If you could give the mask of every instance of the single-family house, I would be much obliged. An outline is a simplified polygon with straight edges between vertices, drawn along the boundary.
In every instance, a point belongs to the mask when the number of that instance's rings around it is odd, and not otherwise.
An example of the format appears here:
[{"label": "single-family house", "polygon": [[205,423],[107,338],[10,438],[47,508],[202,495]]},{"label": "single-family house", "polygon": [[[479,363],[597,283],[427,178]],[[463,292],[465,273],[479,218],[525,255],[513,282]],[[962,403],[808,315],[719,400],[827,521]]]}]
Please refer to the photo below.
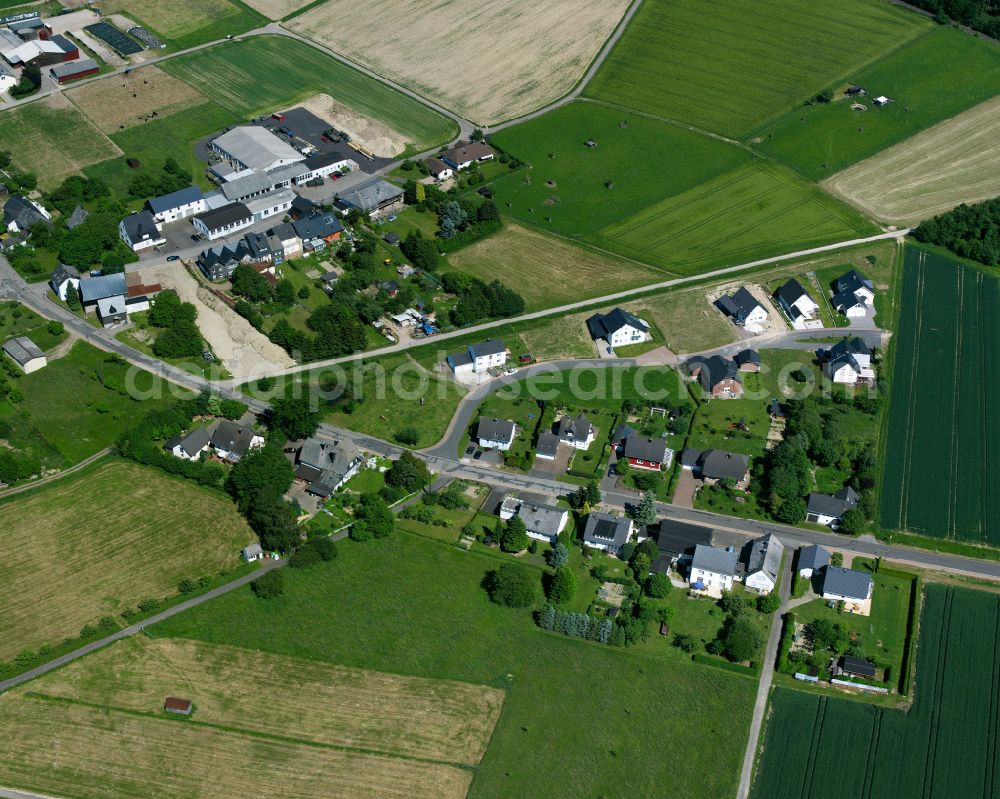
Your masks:
[{"label": "single-family house", "polygon": [[558,436],[550,431],[544,431],[539,434],[536,444],[535,453],[535,459],[554,460],[558,454],[558,449],[561,442]]},{"label": "single-family house", "polygon": [[811,493],[808,498],[806,522],[833,527],[838,527],[844,514],[858,504],[859,496],[850,485],[846,485],[834,494]]},{"label": "single-family house", "polygon": [[105,329],[111,328],[125,324],[128,318],[128,312],[126,296],[123,294],[99,299],[96,304],[96,313],[99,320]]},{"label": "single-family house", "polygon": [[681,462],[682,468],[691,470],[707,484],[713,484],[721,480],[732,479],[738,488],[743,489],[749,484],[749,456],[716,449],[699,450],[689,448],[682,451]]},{"label": "single-family house", "polygon": [[181,459],[193,461],[198,459],[209,447],[211,436],[207,428],[196,428],[185,435],[169,440],[163,447],[174,456]]},{"label": "single-family house", "polygon": [[149,210],[144,210],[127,215],[122,219],[119,225],[119,236],[136,254],[143,254],[167,242],[160,232],[160,226]]},{"label": "single-family house", "polygon": [[633,468],[651,471],[659,471],[672,465],[673,451],[668,448],[664,439],[659,437],[655,438],[643,436],[636,432],[626,438],[622,451],[622,455]]},{"label": "single-family house", "polygon": [[77,205],[74,210],[66,221],[66,227],[71,230],[77,227],[85,221],[89,216],[89,212],[80,205]]},{"label": "single-family house", "polygon": [[147,209],[158,223],[171,223],[205,211],[207,207],[202,190],[196,186],[190,186],[147,201]]},{"label": "single-family house", "polygon": [[850,293],[856,295],[867,304],[871,304],[875,297],[874,283],[856,269],[852,269],[836,279],[833,283],[834,294]]},{"label": "single-family house", "polygon": [[713,398],[728,399],[742,397],[744,390],[739,373],[740,369],[735,361],[718,355],[714,355],[707,358],[696,357],[688,361],[687,365],[692,377],[696,378],[703,390]]},{"label": "single-family house", "polygon": [[757,350],[747,348],[738,352],[732,357],[740,372],[748,372],[755,373],[760,371],[761,365],[761,356]]},{"label": "single-family house", "polygon": [[[257,232],[246,233],[242,240],[246,245],[249,262],[258,265],[258,271],[265,271],[274,272],[273,266],[276,253],[272,248],[271,241],[265,234]],[[279,258],[283,251],[279,250]]]},{"label": "single-family house", "polygon": [[831,299],[831,303],[836,310],[849,318],[859,318],[865,316],[869,310],[869,306],[854,293],[844,293],[842,294],[835,294]]},{"label": "single-family house", "polygon": [[497,368],[506,364],[508,354],[506,346],[502,339],[489,340],[467,346],[467,350],[451,354],[447,358],[448,365],[456,375],[472,373],[481,373],[493,368]]},{"label": "single-family house", "polygon": [[513,421],[499,419],[495,418],[482,418],[478,419],[476,436],[479,446],[484,449],[494,449],[505,451],[510,449],[516,434],[516,426]]},{"label": "single-family house", "polygon": [[282,223],[267,230],[266,233],[269,238],[273,238],[280,242],[283,251],[284,261],[301,256],[302,252],[302,241],[291,223]]},{"label": "single-family house", "polygon": [[628,518],[600,512],[592,512],[588,515],[584,529],[583,542],[585,546],[601,550],[613,555],[618,555],[631,538],[633,531],[633,521]]},{"label": "single-family house", "polygon": [[691,589],[717,595],[724,591],[731,591],[736,574],[738,562],[738,554],[732,547],[718,548],[703,544],[697,544],[692,558],[688,581]]},{"label": "single-family house", "polygon": [[430,175],[437,180],[442,181],[454,176],[454,172],[453,168],[440,159],[433,157],[429,157],[423,161],[428,170]]},{"label": "single-family house", "polygon": [[403,202],[404,196],[404,190],[400,187],[386,181],[379,179],[350,190],[338,196],[337,201],[338,206],[344,209],[345,213],[351,209],[356,209],[364,213],[373,214]]},{"label": "single-family house", "polygon": [[812,298],[798,280],[793,278],[788,281],[777,290],[776,295],[779,304],[791,321],[794,329],[806,329],[806,323],[812,321],[820,306]]},{"label": "single-family house", "polygon": [[310,437],[303,444],[298,453],[295,473],[296,477],[309,483],[306,491],[325,500],[338,490],[360,471],[364,461],[362,454],[351,442],[338,440],[328,441]]},{"label": "single-family house", "polygon": [[127,289],[124,272],[93,277],[81,278],[78,285],[83,309],[88,312],[96,310],[98,302],[103,299],[115,297],[122,297],[123,304]]},{"label": "single-family house", "polygon": [[604,339],[611,348],[644,342],[650,338],[649,327],[646,322],[620,308],[616,308],[607,314],[595,314],[586,320],[589,333],[594,340]]},{"label": "single-family house", "polygon": [[192,224],[201,235],[210,240],[214,240],[243,230],[251,226],[254,221],[254,215],[247,206],[241,203],[232,203],[195,215],[192,219]]},{"label": "single-family house", "polygon": [[13,233],[23,232],[27,233],[33,225],[40,222],[51,226],[51,215],[43,206],[21,195],[11,195],[5,202],[3,208],[3,223],[8,232]]},{"label": "single-family house", "polygon": [[875,107],[883,107],[887,105],[893,101],[884,95],[880,95],[873,100]]},{"label": "single-family house", "polygon": [[224,418],[219,423],[211,439],[211,446],[219,458],[231,462],[237,462],[251,449],[263,447],[265,442],[263,437],[254,431],[251,427],[240,425]]},{"label": "single-family house", "polygon": [[797,569],[799,576],[806,579],[810,579],[822,569],[830,564],[830,553],[826,549],[814,544],[799,549],[798,554]]},{"label": "single-family house", "polygon": [[441,161],[458,171],[470,167],[473,162],[482,162],[492,160],[496,157],[496,152],[493,148],[481,141],[474,141],[465,143],[461,143],[445,151],[441,156]]},{"label": "single-family house", "polygon": [[49,283],[54,293],[64,302],[67,298],[67,292],[78,290],[81,278],[79,272],[75,267],[65,264],[60,263],[52,273]]},{"label": "single-family house", "polygon": [[845,337],[824,354],[823,373],[834,383],[855,385],[860,382],[872,382],[875,378],[875,372],[871,365],[871,359],[872,351],[865,341],[857,337],[851,338]]},{"label": "single-family house", "polygon": [[298,239],[302,242],[307,242],[319,240],[329,243],[340,239],[344,229],[335,215],[329,212],[320,212],[303,216],[290,223]]},{"label": "single-family house", "polygon": [[242,549],[241,554],[242,559],[247,562],[252,562],[263,559],[264,554],[260,544],[255,542]]},{"label": "single-family house", "polygon": [[829,565],[824,568],[821,593],[822,598],[829,601],[842,601],[848,604],[858,605],[865,602],[871,598],[873,590],[873,581],[871,576],[865,573],[847,568]]},{"label": "single-family house", "polygon": [[752,332],[759,332],[763,323],[767,321],[768,315],[766,309],[753,295],[747,288],[742,287],[733,294],[721,296],[715,303],[718,308],[733,319],[734,323]]},{"label": "single-family house", "polygon": [[5,354],[12,359],[25,374],[29,374],[44,368],[47,364],[47,360],[43,351],[30,339],[26,337],[17,337],[4,342],[2,348]]},{"label": "single-family house", "polygon": [[877,672],[877,667],[869,661],[850,655],[844,655],[840,660],[841,674],[867,679],[875,679]]},{"label": "single-family house", "polygon": [[570,515],[566,509],[551,505],[523,499],[508,494],[501,504],[499,511],[500,518],[506,520],[516,515],[521,518],[525,525],[528,537],[553,544],[558,540],[558,536],[565,528]]},{"label": "single-family house", "polygon": [[784,551],[784,545],[773,533],[769,533],[748,543],[747,549],[745,586],[762,594],[767,594],[774,590],[777,583]]},{"label": "single-family house", "polygon": [[224,280],[230,278],[238,265],[249,262],[250,256],[249,248],[244,238],[233,244],[223,244],[215,245],[204,250],[197,256],[196,263],[208,280],[213,281]]},{"label": "single-family house", "polygon": [[555,433],[559,440],[568,444],[577,449],[587,449],[594,440],[596,435],[595,428],[582,412],[575,417],[564,416],[556,423]]}]

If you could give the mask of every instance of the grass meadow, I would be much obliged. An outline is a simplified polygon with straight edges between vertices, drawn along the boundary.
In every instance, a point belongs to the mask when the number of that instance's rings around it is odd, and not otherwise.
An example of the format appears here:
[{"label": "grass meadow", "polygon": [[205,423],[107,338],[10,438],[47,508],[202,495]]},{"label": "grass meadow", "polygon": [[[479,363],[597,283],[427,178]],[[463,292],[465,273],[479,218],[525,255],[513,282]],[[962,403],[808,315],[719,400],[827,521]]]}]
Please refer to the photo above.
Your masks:
[{"label": "grass meadow", "polygon": [[[849,100],[841,99],[831,103],[796,109],[753,133],[761,151],[788,164],[810,180],[820,180],[994,96],[1000,85],[1000,47],[954,29],[937,27],[868,67],[848,72],[843,83],[863,86],[869,95],[861,99],[869,110],[861,112],[851,110]],[[875,108],[871,99],[883,94],[893,100],[887,107]]]},{"label": "grass meadow", "polygon": [[1000,497],[995,488],[995,469],[1000,468],[1000,408],[997,397],[1000,354],[994,344],[1000,334],[1000,280],[948,257],[915,247],[906,248],[901,309],[895,344],[893,387],[885,448],[881,500],[881,526],[929,536],[1000,546]]},{"label": "grass meadow", "polygon": [[[535,626],[530,610],[507,609],[489,602],[480,584],[486,572],[504,560],[398,532],[386,540],[342,546],[337,560],[303,571],[289,570],[285,595],[272,601],[258,601],[249,590],[240,590],[158,625],[156,634],[223,643],[355,668],[488,685],[506,691],[502,714],[468,795],[472,797],[618,795],[626,784],[636,791],[663,795],[664,787],[698,783],[701,797],[727,797],[734,794],[756,683],[741,676],[694,664],[670,646],[617,649],[546,633]],[[692,729],[691,718],[700,719],[697,730]]]},{"label": "grass meadow", "polygon": [[219,105],[240,117],[248,117],[286,107],[319,93],[327,93],[355,111],[378,121],[401,133],[417,152],[445,142],[455,134],[457,128],[453,122],[415,100],[333,59],[305,43],[279,36],[264,36],[218,46],[170,60],[163,65],[165,71],[188,82]]},{"label": "grass meadow", "polygon": [[958,796],[986,799],[1000,791],[1000,771],[996,767],[998,730],[1000,726],[1000,605],[996,594],[932,584],[927,586],[920,628],[916,677],[916,701],[907,712],[850,700],[778,687],[772,695],[772,709],[751,795],[756,799],[837,799],[844,796],[869,798],[898,796],[943,799]]},{"label": "grass meadow", "polygon": [[24,649],[35,649],[77,636],[84,624],[95,624],[102,615],[114,616],[147,597],[163,597],[175,594],[181,578],[196,579],[239,564],[239,550],[255,537],[228,498],[132,463],[112,461],[99,464],[30,494],[12,497],[0,505],[0,538],[7,554],[0,566],[0,579],[5,587],[4,613],[0,617],[0,659],[10,659]]},{"label": "grass meadow", "polygon": [[800,103],[927,29],[931,24],[912,12],[883,3],[849,0],[824,3],[822,9],[789,0],[765,0],[753,3],[729,0],[708,4],[695,0],[649,0],[642,5],[610,55],[583,93],[589,97],[739,138],[794,105]]},{"label": "grass meadow", "polygon": [[236,35],[266,24],[267,18],[238,0],[199,0],[193,3],[188,0],[156,0],[155,4],[144,0],[102,0],[101,9],[104,14],[121,14],[154,32],[171,48],[181,50],[232,35]]}]

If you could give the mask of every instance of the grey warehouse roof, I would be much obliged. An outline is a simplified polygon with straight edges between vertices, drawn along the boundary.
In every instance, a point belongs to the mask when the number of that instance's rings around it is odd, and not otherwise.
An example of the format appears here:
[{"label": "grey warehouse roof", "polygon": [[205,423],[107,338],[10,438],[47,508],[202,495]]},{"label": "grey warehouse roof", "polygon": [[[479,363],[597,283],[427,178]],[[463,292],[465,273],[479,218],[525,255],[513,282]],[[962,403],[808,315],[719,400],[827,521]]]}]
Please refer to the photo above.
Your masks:
[{"label": "grey warehouse roof", "polygon": [[150,211],[155,214],[170,210],[199,201],[204,197],[201,188],[194,186],[190,186],[185,188],[159,197],[153,198],[147,201],[147,205]]},{"label": "grey warehouse roof", "polygon": [[23,366],[35,358],[45,358],[44,353],[36,344],[26,337],[19,337],[6,341],[3,345],[3,350],[20,365]]},{"label": "grey warehouse roof", "polygon": [[275,161],[285,160],[293,162],[305,160],[303,155],[265,128],[253,126],[238,126],[214,139],[215,145],[251,169],[266,169],[273,166]]}]

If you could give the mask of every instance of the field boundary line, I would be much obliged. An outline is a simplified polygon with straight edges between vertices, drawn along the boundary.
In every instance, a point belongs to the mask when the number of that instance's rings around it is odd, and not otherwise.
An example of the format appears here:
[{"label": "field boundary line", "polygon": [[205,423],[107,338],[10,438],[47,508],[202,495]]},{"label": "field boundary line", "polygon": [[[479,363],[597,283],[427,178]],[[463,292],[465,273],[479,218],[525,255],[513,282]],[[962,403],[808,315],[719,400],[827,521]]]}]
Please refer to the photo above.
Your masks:
[{"label": "field boundary line", "polygon": [[955,322],[956,335],[955,354],[953,361],[952,385],[953,411],[951,415],[951,439],[949,471],[948,524],[950,537],[957,538],[957,518],[958,472],[957,468],[959,439],[958,432],[958,417],[960,410],[960,401],[959,378],[963,356],[964,327],[963,321],[965,294],[965,285],[964,270],[958,270],[957,280],[958,284],[958,311]]},{"label": "field boundary line", "polygon": [[951,623],[954,601],[954,588],[950,586],[946,588],[946,606],[938,646],[938,661],[933,694],[930,698],[931,704],[931,719],[928,725],[929,734],[925,760],[924,777],[922,795],[925,799],[930,799],[932,788],[937,746],[938,728],[937,722],[940,712],[940,701],[947,661],[948,647],[940,644],[949,640]]},{"label": "field boundary line", "polygon": [[[184,723],[200,727],[259,739],[351,753],[439,765],[470,771],[477,767],[473,764],[467,764],[377,750],[318,741],[203,721],[193,718],[187,718]],[[27,691],[23,697],[39,702],[83,707],[88,709],[119,714],[167,723],[175,723],[173,719],[163,717],[157,711],[144,711],[112,705],[107,705],[69,697],[56,696],[34,691]]]},{"label": "field boundary line", "polygon": [[[913,446],[912,433],[914,425],[916,393],[911,391],[907,405],[906,422],[904,432],[903,468],[900,477],[900,494],[897,518],[900,529],[907,531],[909,487],[909,476],[912,465],[912,456]],[[910,374],[917,375],[918,355],[922,329],[921,321],[916,314],[924,292],[925,252],[920,249],[916,266],[916,285],[914,301],[908,311],[914,317],[914,327]],[[905,254],[903,266],[905,272]]]}]

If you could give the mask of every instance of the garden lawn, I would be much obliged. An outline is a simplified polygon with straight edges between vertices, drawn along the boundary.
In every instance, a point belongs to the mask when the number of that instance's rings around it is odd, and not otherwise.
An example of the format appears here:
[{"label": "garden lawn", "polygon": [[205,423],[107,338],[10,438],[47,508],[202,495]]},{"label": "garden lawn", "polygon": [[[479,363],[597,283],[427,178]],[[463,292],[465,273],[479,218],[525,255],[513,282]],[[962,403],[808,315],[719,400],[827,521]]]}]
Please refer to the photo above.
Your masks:
[{"label": "garden lawn", "polygon": [[114,616],[148,597],[160,598],[175,594],[181,578],[197,579],[239,565],[239,551],[255,537],[228,497],[167,476],[157,470],[123,462],[104,463],[30,494],[13,497],[0,504],[0,539],[7,554],[0,567],[0,578],[5,586],[5,613],[0,616],[0,659],[8,660],[24,649],[33,649],[77,636],[84,624],[95,625],[102,615]]},{"label": "garden lawn", "polygon": [[27,336],[44,350],[51,348],[43,346],[40,342],[44,336],[50,336],[45,329],[48,321],[30,309],[14,301],[10,301],[0,305],[0,344],[12,338],[22,336]]},{"label": "garden lawn", "polygon": [[419,152],[448,141],[456,131],[453,122],[419,102],[297,40],[279,36],[263,36],[209,48],[165,62],[163,69],[190,83],[221,106],[242,118],[286,108],[319,93],[329,93],[337,100],[355,111],[384,124],[403,135],[409,143],[407,149]]},{"label": "garden lawn", "polygon": [[[867,89],[867,97],[857,98],[869,109],[865,112],[852,111],[850,99],[839,99],[831,103],[796,109],[756,132],[755,138],[761,151],[790,165],[810,180],[820,180],[994,96],[1000,83],[1000,49],[993,43],[950,28],[938,27],[866,68],[853,71],[846,76],[846,83],[859,85]],[[875,108],[872,99],[880,94],[894,101],[884,108]]]},{"label": "garden lawn", "polygon": [[588,97],[687,123],[734,137],[743,136],[767,120],[804,101],[929,28],[930,22],[904,9],[862,0],[837,0],[823,4],[822,9],[790,0],[765,0],[751,4],[737,0],[724,0],[708,4],[693,0],[649,0],[641,6],[610,55],[583,92]]},{"label": "garden lawn", "polygon": [[[388,539],[342,546],[337,560],[306,570],[288,570],[284,596],[263,603],[243,588],[157,626],[155,635],[182,636],[381,671],[486,684],[506,690],[502,715],[471,788],[470,797],[619,795],[623,783],[640,792],[659,794],[665,784],[699,783],[701,796],[721,799],[734,793],[754,697],[755,683],[730,674],[685,663],[669,653],[646,653],[572,640],[536,628],[530,610],[507,609],[489,602],[479,582],[500,560],[398,532]],[[657,740],[658,746],[635,746],[637,740]],[[594,680],[594,674],[614,674],[614,679]],[[695,731],[688,720],[693,716],[702,720]],[[600,730],[600,744],[595,746],[594,731]]]}]

